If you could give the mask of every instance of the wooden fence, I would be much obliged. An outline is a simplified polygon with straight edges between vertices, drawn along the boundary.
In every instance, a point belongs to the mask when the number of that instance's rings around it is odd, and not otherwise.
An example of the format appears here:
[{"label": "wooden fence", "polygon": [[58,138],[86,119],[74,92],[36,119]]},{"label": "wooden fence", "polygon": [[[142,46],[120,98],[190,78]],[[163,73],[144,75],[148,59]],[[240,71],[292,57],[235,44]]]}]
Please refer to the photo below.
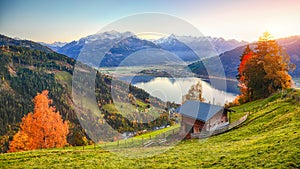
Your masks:
[{"label": "wooden fence", "polygon": [[[176,142],[178,134],[180,131],[180,126],[178,126],[178,127],[168,131],[162,133],[157,135],[150,135],[143,137],[139,138],[135,138],[135,137],[123,140],[118,140],[118,141],[99,144],[95,144],[92,146],[73,147],[74,151],[75,150],[96,149],[100,147],[102,148],[109,149],[127,148],[138,147],[162,146],[171,145]],[[230,124],[212,131],[203,131],[200,133],[195,133],[191,134],[192,139],[193,138],[199,138],[197,139],[205,138],[225,132],[234,128],[238,126],[247,120],[249,113],[248,113],[242,117],[238,120]]]},{"label": "wooden fence", "polygon": [[135,138],[135,137],[123,140],[119,140],[114,142],[104,143],[100,145],[102,147],[108,149],[113,148],[111,149],[117,148],[121,148],[140,147],[145,147],[154,146],[165,145],[169,143],[168,141],[170,140],[177,135],[180,130],[180,126],[178,126],[178,127],[168,131],[161,133],[157,135],[150,135],[143,137],[139,138]]}]

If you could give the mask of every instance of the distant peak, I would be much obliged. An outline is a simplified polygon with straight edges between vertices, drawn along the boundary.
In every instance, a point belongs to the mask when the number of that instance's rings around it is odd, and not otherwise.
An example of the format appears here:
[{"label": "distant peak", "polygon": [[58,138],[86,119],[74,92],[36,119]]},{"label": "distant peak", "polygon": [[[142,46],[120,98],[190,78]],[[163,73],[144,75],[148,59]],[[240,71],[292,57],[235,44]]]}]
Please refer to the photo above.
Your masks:
[{"label": "distant peak", "polygon": [[176,39],[176,35],[174,34],[170,34],[172,35],[168,36],[168,38],[171,38]]},{"label": "distant peak", "polygon": [[120,32],[114,30],[110,30],[112,31],[107,31],[102,33],[114,35],[116,34],[120,34]]}]

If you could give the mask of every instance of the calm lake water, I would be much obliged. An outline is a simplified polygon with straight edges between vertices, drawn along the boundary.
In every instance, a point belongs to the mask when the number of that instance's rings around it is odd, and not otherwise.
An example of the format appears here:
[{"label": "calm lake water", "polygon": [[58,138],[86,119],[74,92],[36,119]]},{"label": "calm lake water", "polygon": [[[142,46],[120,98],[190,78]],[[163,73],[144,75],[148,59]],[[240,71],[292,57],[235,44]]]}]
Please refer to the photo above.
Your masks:
[{"label": "calm lake water", "polygon": [[[233,101],[237,94],[237,90],[231,90],[231,92],[219,90],[213,87],[207,82],[198,78],[175,78],[161,77],[139,76],[133,77],[122,77],[119,79],[129,82],[135,86],[143,89],[149,93],[153,96],[159,98],[164,101],[169,101],[177,103],[182,103],[182,96],[188,93],[188,91],[192,85],[198,83],[196,82],[201,81],[202,85],[203,96],[206,102],[213,103],[219,105],[224,105],[224,103]],[[236,88],[236,82],[232,82],[228,81],[227,84],[227,89],[232,89]]]}]

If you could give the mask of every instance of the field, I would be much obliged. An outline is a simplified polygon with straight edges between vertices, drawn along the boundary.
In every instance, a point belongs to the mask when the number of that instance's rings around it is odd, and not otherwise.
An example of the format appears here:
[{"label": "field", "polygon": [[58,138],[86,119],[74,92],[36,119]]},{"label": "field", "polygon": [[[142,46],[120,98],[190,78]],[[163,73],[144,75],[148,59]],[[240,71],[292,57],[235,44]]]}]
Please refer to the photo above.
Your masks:
[{"label": "field", "polygon": [[155,152],[163,152],[157,155],[144,158],[129,158],[117,155],[125,153],[139,154],[141,148],[117,149],[114,153],[106,150],[98,145],[95,150],[93,146],[85,147],[84,151],[82,147],[74,147],[63,149],[56,149],[38,150],[27,152],[0,154],[0,168],[300,168],[300,91],[291,91],[276,94],[266,99],[248,103],[234,108],[237,112],[233,114],[231,118],[236,119],[246,113],[244,112],[251,112],[247,121],[237,128],[230,131],[207,139],[199,140],[186,140],[181,142],[177,145],[165,151],[169,147],[156,147],[142,148],[150,153]]}]

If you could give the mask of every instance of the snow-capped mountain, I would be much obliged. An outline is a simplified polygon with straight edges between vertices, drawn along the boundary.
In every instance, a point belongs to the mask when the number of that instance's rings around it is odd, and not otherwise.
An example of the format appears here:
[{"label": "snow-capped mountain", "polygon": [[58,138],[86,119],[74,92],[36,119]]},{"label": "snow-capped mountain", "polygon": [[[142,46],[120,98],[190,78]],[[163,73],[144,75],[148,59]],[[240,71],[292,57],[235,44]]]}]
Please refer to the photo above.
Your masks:
[{"label": "snow-capped mountain", "polygon": [[133,34],[129,32],[119,33],[121,32],[114,31],[110,31],[108,32],[99,33],[91,35],[90,35],[86,37],[80,39],[80,40],[71,42],[66,44],[57,50],[58,53],[64,54],[72,58],[77,58],[80,53],[81,50],[86,44],[91,43],[97,44],[99,47],[104,46],[110,46],[108,45],[113,44],[114,41],[118,41],[126,37],[132,36]]},{"label": "snow-capped mountain", "polygon": [[[233,40],[227,41],[221,38],[202,37],[180,36],[172,35],[153,41],[141,39],[130,32],[126,32],[108,31],[84,37],[76,41],[70,42],[59,48],[54,50],[59,53],[64,54],[72,58],[76,58],[81,54],[86,54],[87,60],[84,60],[91,64],[98,64],[96,61],[102,60],[100,66],[117,66],[128,56],[143,49],[155,49],[156,51],[152,50],[150,53],[144,54],[146,53],[134,57],[140,57],[144,59],[137,58],[134,62],[134,66],[139,61],[144,62],[148,59],[149,62],[157,64],[165,64],[165,60],[163,61],[162,57],[167,57],[171,55],[175,56],[169,62],[176,61],[193,62],[203,58],[212,57],[218,55],[220,52],[229,50],[237,46],[245,44],[245,42],[240,42]],[[98,58],[104,55],[104,58]],[[106,52],[105,54],[100,52]],[[158,55],[155,57],[152,55]]]},{"label": "snow-capped mountain", "polygon": [[240,46],[242,46],[248,44],[248,42],[244,41],[238,41],[234,39],[226,40],[222,38],[215,38],[209,37],[208,40],[212,43],[216,50],[218,54],[220,54],[225,52],[236,48]]},{"label": "snow-capped mountain", "polygon": [[153,42],[162,48],[162,49],[170,52],[175,54],[176,55],[184,61],[195,61],[200,59],[198,55],[196,54],[202,53],[205,51],[198,52],[200,51],[195,51],[196,48],[193,48],[194,44],[189,42],[191,41],[185,41],[173,34],[169,35],[171,36],[161,38],[157,40],[156,40]]},{"label": "snow-capped mountain", "polygon": [[58,42],[50,43],[52,44],[41,42],[37,42],[40,43],[42,45],[46,46],[51,49],[55,51],[56,51],[62,47],[63,46],[67,44],[69,42]]},{"label": "snow-capped mountain", "polygon": [[243,46],[249,42],[242,41],[238,41],[234,39],[228,40],[226,40],[222,38],[218,38],[207,36],[198,37],[188,36],[177,36],[173,34],[172,35],[155,40],[153,42],[161,46],[172,46],[176,47],[177,45],[174,44],[179,43],[184,43],[189,46],[199,46],[194,49],[206,47],[204,48],[205,50],[209,46],[214,49],[217,54],[223,53],[223,52],[231,50],[239,46]]}]

